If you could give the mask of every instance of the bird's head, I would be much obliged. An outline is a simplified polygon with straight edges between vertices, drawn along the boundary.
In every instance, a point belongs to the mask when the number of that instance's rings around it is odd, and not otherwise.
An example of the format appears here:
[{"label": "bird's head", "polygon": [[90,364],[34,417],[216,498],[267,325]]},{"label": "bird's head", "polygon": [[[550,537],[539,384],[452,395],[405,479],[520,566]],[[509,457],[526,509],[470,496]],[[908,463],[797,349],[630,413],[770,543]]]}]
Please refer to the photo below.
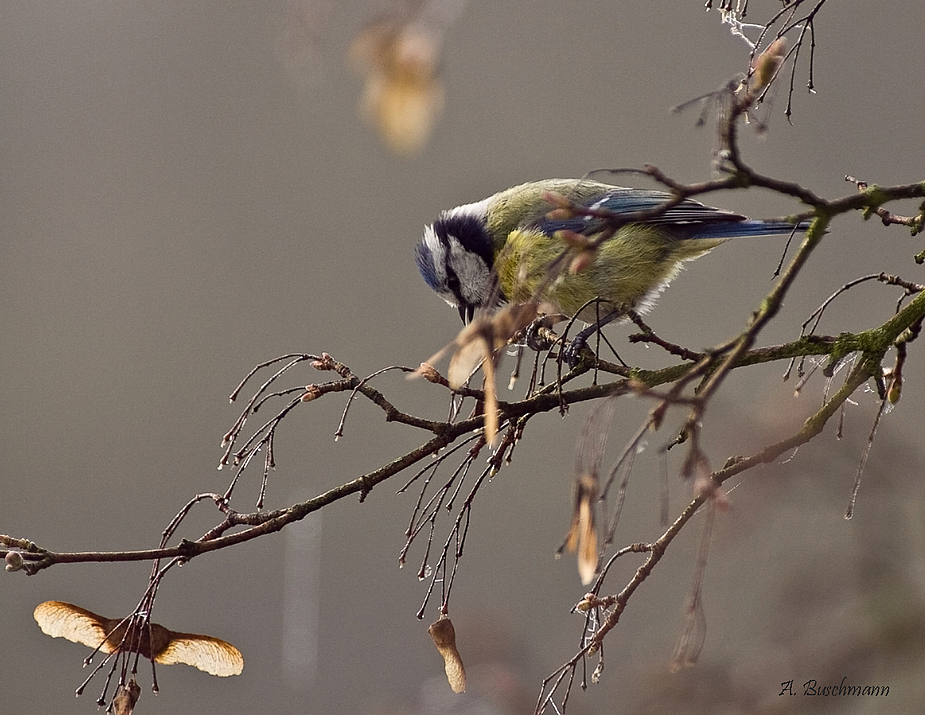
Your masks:
[{"label": "bird's head", "polygon": [[450,305],[457,308],[462,320],[468,324],[479,309],[493,309],[502,301],[492,272],[495,242],[488,228],[486,219],[487,201],[458,207],[442,213],[435,222],[425,228],[422,240],[418,243],[415,250],[417,263],[425,282]]}]

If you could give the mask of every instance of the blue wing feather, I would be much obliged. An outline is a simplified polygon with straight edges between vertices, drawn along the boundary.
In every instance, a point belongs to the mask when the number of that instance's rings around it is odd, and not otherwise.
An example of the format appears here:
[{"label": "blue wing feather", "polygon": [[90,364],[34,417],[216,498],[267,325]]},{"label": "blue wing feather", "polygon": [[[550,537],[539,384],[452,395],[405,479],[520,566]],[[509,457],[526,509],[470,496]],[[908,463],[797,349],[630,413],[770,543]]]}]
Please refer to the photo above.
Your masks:
[{"label": "blue wing feather", "polygon": [[[806,230],[809,224],[805,222],[795,226],[789,223],[748,220],[746,216],[722,209],[712,207],[691,199],[686,199],[658,216],[647,220],[642,223],[663,227],[680,240],[706,238],[727,238],[779,234]],[[652,210],[662,205],[672,197],[661,191],[626,188],[615,188],[584,203],[586,207],[619,215]],[[548,235],[562,229],[590,235],[598,233],[606,227],[606,219],[587,216],[577,216],[565,219],[549,220],[544,216],[534,225]]]}]

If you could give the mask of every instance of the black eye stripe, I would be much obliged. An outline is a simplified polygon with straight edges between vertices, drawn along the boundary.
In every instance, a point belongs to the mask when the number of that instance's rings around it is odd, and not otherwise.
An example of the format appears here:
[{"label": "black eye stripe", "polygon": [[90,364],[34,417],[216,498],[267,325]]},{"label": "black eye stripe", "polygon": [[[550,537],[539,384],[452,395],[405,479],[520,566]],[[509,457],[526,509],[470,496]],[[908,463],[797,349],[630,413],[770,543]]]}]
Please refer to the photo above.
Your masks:
[{"label": "black eye stripe", "polygon": [[444,268],[446,275],[446,280],[447,286],[460,301],[462,300],[461,291],[461,284],[457,274],[451,264],[449,258],[449,253],[445,253]]},{"label": "black eye stripe", "polygon": [[437,224],[434,227],[436,236],[439,241],[442,248],[443,266],[446,278],[446,285],[456,298],[459,303],[463,302],[461,291],[461,283],[457,274],[452,264],[451,257],[452,252],[449,234],[446,230],[444,226]]}]

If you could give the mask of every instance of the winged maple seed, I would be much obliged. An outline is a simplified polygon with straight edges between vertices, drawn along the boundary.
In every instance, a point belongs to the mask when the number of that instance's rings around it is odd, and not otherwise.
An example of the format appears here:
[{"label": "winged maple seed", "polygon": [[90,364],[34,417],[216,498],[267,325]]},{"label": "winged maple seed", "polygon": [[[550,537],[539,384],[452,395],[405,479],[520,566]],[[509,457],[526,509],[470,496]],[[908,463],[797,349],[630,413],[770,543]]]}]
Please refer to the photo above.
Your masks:
[{"label": "winged maple seed", "polygon": [[127,685],[119,685],[112,702],[112,711],[113,715],[132,715],[136,704],[140,696],[141,690],[133,677]]},{"label": "winged maple seed", "polygon": [[454,692],[459,693],[464,692],[466,688],[466,677],[464,665],[457,648],[455,629],[449,617],[444,615],[427,629],[440,654],[444,658],[445,670],[449,685]]},{"label": "winged maple seed", "polygon": [[224,677],[241,674],[245,661],[239,650],[227,642],[210,636],[172,631],[158,624],[150,623],[134,626],[134,632],[129,632],[129,623],[138,623],[133,619],[109,619],[75,605],[58,601],[47,601],[37,605],[33,615],[42,631],[52,637],[61,637],[107,653],[126,652],[137,653],[159,664],[187,664],[213,675]]},{"label": "winged maple seed", "polygon": [[492,444],[498,430],[498,405],[494,376],[495,368],[501,356],[500,351],[517,333],[525,328],[537,317],[539,306],[538,301],[528,301],[527,303],[506,305],[491,315],[478,315],[460,331],[455,340],[432,356],[409,377],[426,376],[435,369],[431,366],[448,351],[453,350],[446,377],[450,386],[454,390],[463,386],[481,364],[484,372],[485,403],[484,408],[486,441]]},{"label": "winged maple seed", "polygon": [[598,485],[596,477],[586,474],[580,476],[576,483],[576,490],[573,520],[566,538],[565,546],[571,552],[578,551],[578,570],[583,585],[589,584],[597,574],[598,558],[597,535],[594,514],[595,504],[598,498]]}]

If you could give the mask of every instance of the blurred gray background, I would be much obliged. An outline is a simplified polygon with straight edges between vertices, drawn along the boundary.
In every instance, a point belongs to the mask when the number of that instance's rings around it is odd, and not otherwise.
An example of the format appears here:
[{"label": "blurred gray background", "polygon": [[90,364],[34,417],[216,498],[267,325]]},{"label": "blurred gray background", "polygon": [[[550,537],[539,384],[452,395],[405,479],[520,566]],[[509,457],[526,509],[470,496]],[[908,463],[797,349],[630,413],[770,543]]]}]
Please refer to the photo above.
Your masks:
[{"label": "blurred gray background", "polygon": [[[420,281],[411,253],[421,229],[440,209],[478,199],[520,181],[653,163],[681,181],[710,176],[712,129],[695,127],[697,111],[671,115],[669,107],[716,88],[747,65],[747,50],[700,1],[469,3],[447,34],[441,64],[447,106],[427,148],[411,159],[391,154],[357,113],[363,81],[345,58],[351,40],[381,5],[294,1],[269,3],[3,2],[0,26],[0,396],[0,530],[58,551],[154,547],[170,518],[194,493],[224,489],[230,473],[216,471],[220,439],[239,412],[226,396],[253,364],[288,351],[329,352],[362,376],[389,364],[416,365],[455,336],[458,320]],[[145,667],[138,713],[510,713],[531,711],[542,678],[575,652],[583,624],[567,611],[583,595],[573,559],[552,556],[568,527],[574,447],[586,410],[576,407],[568,418],[535,418],[513,461],[479,496],[451,607],[471,685],[466,696],[450,696],[425,625],[438,616],[434,602],[423,624],[414,618],[426,586],[415,578],[420,547],[401,571],[397,559],[415,495],[394,496],[403,476],[378,487],[362,505],[349,498],[285,533],[197,559],[165,581],[154,619],[174,629],[208,633],[236,643],[248,662],[242,676],[221,680],[187,667],[160,668],[156,700]],[[842,519],[857,462],[876,410],[876,394],[860,392],[846,414],[845,438],[836,442],[832,428],[785,463],[753,471],[731,495],[732,510],[719,516],[705,585],[706,641],[699,666],[670,677],[666,667],[681,626],[700,529],[695,523],[634,598],[608,643],[602,684],[572,695],[571,713],[710,712],[922,712],[925,594],[921,350],[912,345],[903,400],[881,423],[853,521]],[[830,198],[852,192],[844,173],[885,185],[922,180],[922,2],[850,0],[826,6],[818,19],[816,95],[805,92],[806,65],[798,69],[793,127],[784,118],[785,91],[772,101],[769,134],[743,133],[746,156],[761,172],[797,181]],[[0,590],[0,709],[7,713],[93,713],[100,682],[75,701],[87,648],[42,636],[30,614],[41,600],[66,600],[112,616],[128,613],[144,590],[149,564],[59,566],[31,578],[5,573]],[[299,408],[281,430],[266,506],[276,508],[319,493],[392,459],[423,440],[410,429],[384,423],[380,411],[358,401],[340,442],[332,441],[345,395]],[[667,292],[649,321],[663,337],[698,349],[737,332],[769,287],[784,239],[728,244],[690,267]],[[793,340],[805,316],[844,281],[883,269],[922,282],[911,256],[923,247],[904,230],[840,217],[762,344]],[[715,465],[792,433],[823,399],[820,376],[795,400],[778,364],[736,373],[709,413],[704,443]],[[637,464],[617,542],[650,540],[660,533],[656,447],[671,438],[672,422]],[[821,331],[861,330],[886,320],[896,292],[869,284],[832,306]],[[890,685],[889,708],[880,701],[777,696],[783,681],[837,683],[846,675],[851,684]],[[399,407],[437,419],[446,412],[443,391],[390,373],[376,382]],[[798,206],[757,190],[707,199],[758,218],[796,212]],[[618,453],[648,405],[626,400],[616,414],[609,452]],[[181,534],[194,539],[216,520],[207,506],[190,517]],[[674,514],[687,499],[673,454],[668,462]],[[254,504],[259,479],[255,471],[240,485],[238,509]],[[665,364],[657,350],[624,348],[632,363]],[[640,560],[628,559],[609,582],[618,591]],[[749,3],[756,23],[780,6],[767,0]],[[305,44],[292,46],[293,16],[302,17]],[[305,368],[287,386],[328,378]]]}]

